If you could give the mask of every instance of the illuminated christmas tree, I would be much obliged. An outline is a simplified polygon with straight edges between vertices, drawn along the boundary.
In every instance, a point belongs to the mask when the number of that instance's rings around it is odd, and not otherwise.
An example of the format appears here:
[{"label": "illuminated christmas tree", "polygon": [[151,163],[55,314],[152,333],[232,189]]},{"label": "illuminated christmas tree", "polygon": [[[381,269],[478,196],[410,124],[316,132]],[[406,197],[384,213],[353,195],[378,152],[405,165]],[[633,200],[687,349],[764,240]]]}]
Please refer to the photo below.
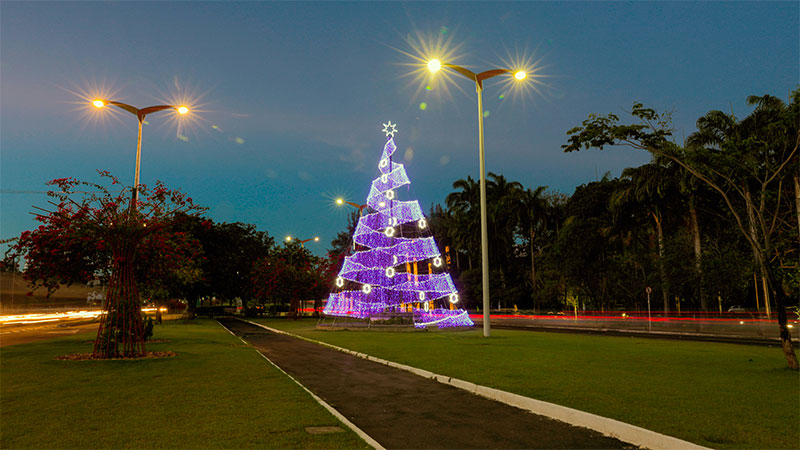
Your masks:
[{"label": "illuminated christmas tree", "polygon": [[414,325],[420,328],[432,325],[440,327],[474,326],[466,311],[461,308],[458,293],[428,226],[419,204],[416,200],[402,201],[397,198],[398,188],[411,184],[403,165],[393,161],[392,156],[396,149],[393,137],[397,126],[389,122],[383,129],[388,139],[378,164],[380,175],[372,181],[366,204],[371,212],[360,216],[353,238],[355,251],[345,258],[324,310],[325,315],[351,317],[363,319],[396,315],[413,316]]}]

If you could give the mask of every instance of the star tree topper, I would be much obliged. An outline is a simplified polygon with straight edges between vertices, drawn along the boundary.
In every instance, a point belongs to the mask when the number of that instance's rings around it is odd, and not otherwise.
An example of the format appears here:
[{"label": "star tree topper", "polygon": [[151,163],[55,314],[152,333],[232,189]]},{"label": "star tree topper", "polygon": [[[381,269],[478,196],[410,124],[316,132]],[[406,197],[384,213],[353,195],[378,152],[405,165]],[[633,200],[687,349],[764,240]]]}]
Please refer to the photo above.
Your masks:
[{"label": "star tree topper", "polygon": [[392,137],[397,133],[396,124],[392,124],[389,120],[387,124],[382,124],[384,127],[382,131],[385,133],[387,137]]}]

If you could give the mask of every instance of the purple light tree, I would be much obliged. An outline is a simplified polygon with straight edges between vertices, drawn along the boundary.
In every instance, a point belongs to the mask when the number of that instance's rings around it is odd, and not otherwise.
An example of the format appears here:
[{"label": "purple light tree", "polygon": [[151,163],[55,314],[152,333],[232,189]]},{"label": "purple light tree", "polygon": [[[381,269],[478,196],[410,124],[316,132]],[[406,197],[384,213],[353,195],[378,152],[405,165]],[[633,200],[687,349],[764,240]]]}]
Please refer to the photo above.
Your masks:
[{"label": "purple light tree", "polygon": [[383,129],[388,138],[378,165],[380,176],[373,180],[366,203],[372,212],[361,216],[353,236],[355,251],[345,258],[324,311],[325,315],[367,318],[388,313],[404,313],[413,315],[414,326],[420,328],[433,325],[440,327],[474,326],[466,311],[461,308],[458,294],[419,205],[416,200],[402,201],[397,198],[397,189],[410,183],[403,165],[392,161],[392,156],[396,149],[393,137],[397,126],[389,122]]}]

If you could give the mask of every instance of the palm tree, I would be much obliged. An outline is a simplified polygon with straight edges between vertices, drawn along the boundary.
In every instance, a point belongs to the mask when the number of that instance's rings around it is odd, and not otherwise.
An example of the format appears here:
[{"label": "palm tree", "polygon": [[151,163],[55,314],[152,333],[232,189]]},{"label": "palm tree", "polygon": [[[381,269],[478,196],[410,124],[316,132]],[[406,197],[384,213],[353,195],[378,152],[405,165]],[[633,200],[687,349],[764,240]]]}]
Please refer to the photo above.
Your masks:
[{"label": "palm tree", "polygon": [[[535,260],[541,249],[537,241],[537,233],[541,236],[548,226],[549,222],[549,207],[547,199],[544,196],[546,186],[540,186],[533,190],[528,189],[522,193],[522,204],[525,206],[519,210],[519,221],[522,232],[528,234],[529,242],[529,249],[531,261],[531,279],[532,296],[536,298],[534,294],[537,285]],[[534,302],[534,310],[538,309]]]},{"label": "palm tree", "polygon": [[612,197],[611,202],[612,209],[617,208],[624,204],[635,202],[648,210],[648,214],[653,220],[653,229],[657,239],[657,263],[659,272],[664,311],[669,313],[669,288],[664,260],[665,243],[663,221],[667,195],[675,193],[675,171],[666,166],[653,162],[639,167],[627,168],[622,172],[621,179],[631,181],[622,186]]},{"label": "palm tree", "polygon": [[456,180],[453,184],[453,188],[458,190],[447,195],[445,202],[448,208],[452,213],[455,226],[451,228],[451,237],[457,252],[463,250],[467,252],[468,266],[472,269],[473,256],[480,243],[480,226],[479,203],[480,195],[479,184],[469,176],[465,179]]},{"label": "palm tree", "polygon": [[510,262],[514,247],[514,236],[517,226],[519,216],[516,212],[524,207],[522,201],[524,189],[521,183],[515,181],[510,182],[502,175],[489,172],[487,186],[487,199],[488,229],[491,243],[490,249],[494,249],[494,260],[503,274],[508,274]]}]

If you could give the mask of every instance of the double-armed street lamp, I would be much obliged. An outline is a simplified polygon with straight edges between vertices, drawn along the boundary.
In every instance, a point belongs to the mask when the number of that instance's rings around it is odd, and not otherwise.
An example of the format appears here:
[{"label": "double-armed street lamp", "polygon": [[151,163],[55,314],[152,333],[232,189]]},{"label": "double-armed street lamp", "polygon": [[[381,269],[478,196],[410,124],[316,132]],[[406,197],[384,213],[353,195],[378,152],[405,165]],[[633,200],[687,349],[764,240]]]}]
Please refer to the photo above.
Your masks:
[{"label": "double-armed street lamp", "polygon": [[285,241],[288,243],[294,240],[298,241],[303,249],[305,243],[314,240],[312,241],[317,242],[319,241],[319,237],[317,237],[301,240],[295,237],[293,237],[289,235],[290,236],[286,236]]},{"label": "double-armed street lamp", "polygon": [[359,215],[363,215],[363,210],[368,206],[367,204],[363,204],[361,205],[353,202],[347,201],[341,198],[337,198],[335,202],[336,202],[337,205],[342,205],[346,204],[358,209],[359,213]]},{"label": "double-armed street lamp", "polygon": [[92,101],[92,105],[98,109],[106,107],[108,105],[112,105],[138,116],[138,130],[135,175],[133,193],[131,202],[132,208],[136,209],[136,203],[138,200],[138,193],[140,166],[141,150],[142,132],[143,124],[147,115],[153,113],[165,110],[172,109],[179,115],[185,115],[189,113],[189,108],[184,105],[177,106],[171,105],[157,105],[139,109],[133,106],[124,103],[102,99],[96,99]]},{"label": "double-armed street lamp", "polygon": [[453,64],[443,63],[437,59],[430,59],[427,64],[427,68],[433,74],[444,68],[452,69],[467,78],[475,82],[478,102],[479,161],[480,179],[480,202],[481,236],[482,282],[483,306],[483,333],[486,338],[490,335],[490,313],[488,254],[488,237],[487,224],[485,174],[484,141],[483,119],[484,115],[482,101],[483,81],[499,75],[510,74],[517,82],[526,79],[526,72],[521,70],[515,71],[507,69],[495,69],[482,72],[477,74],[467,69]]}]

